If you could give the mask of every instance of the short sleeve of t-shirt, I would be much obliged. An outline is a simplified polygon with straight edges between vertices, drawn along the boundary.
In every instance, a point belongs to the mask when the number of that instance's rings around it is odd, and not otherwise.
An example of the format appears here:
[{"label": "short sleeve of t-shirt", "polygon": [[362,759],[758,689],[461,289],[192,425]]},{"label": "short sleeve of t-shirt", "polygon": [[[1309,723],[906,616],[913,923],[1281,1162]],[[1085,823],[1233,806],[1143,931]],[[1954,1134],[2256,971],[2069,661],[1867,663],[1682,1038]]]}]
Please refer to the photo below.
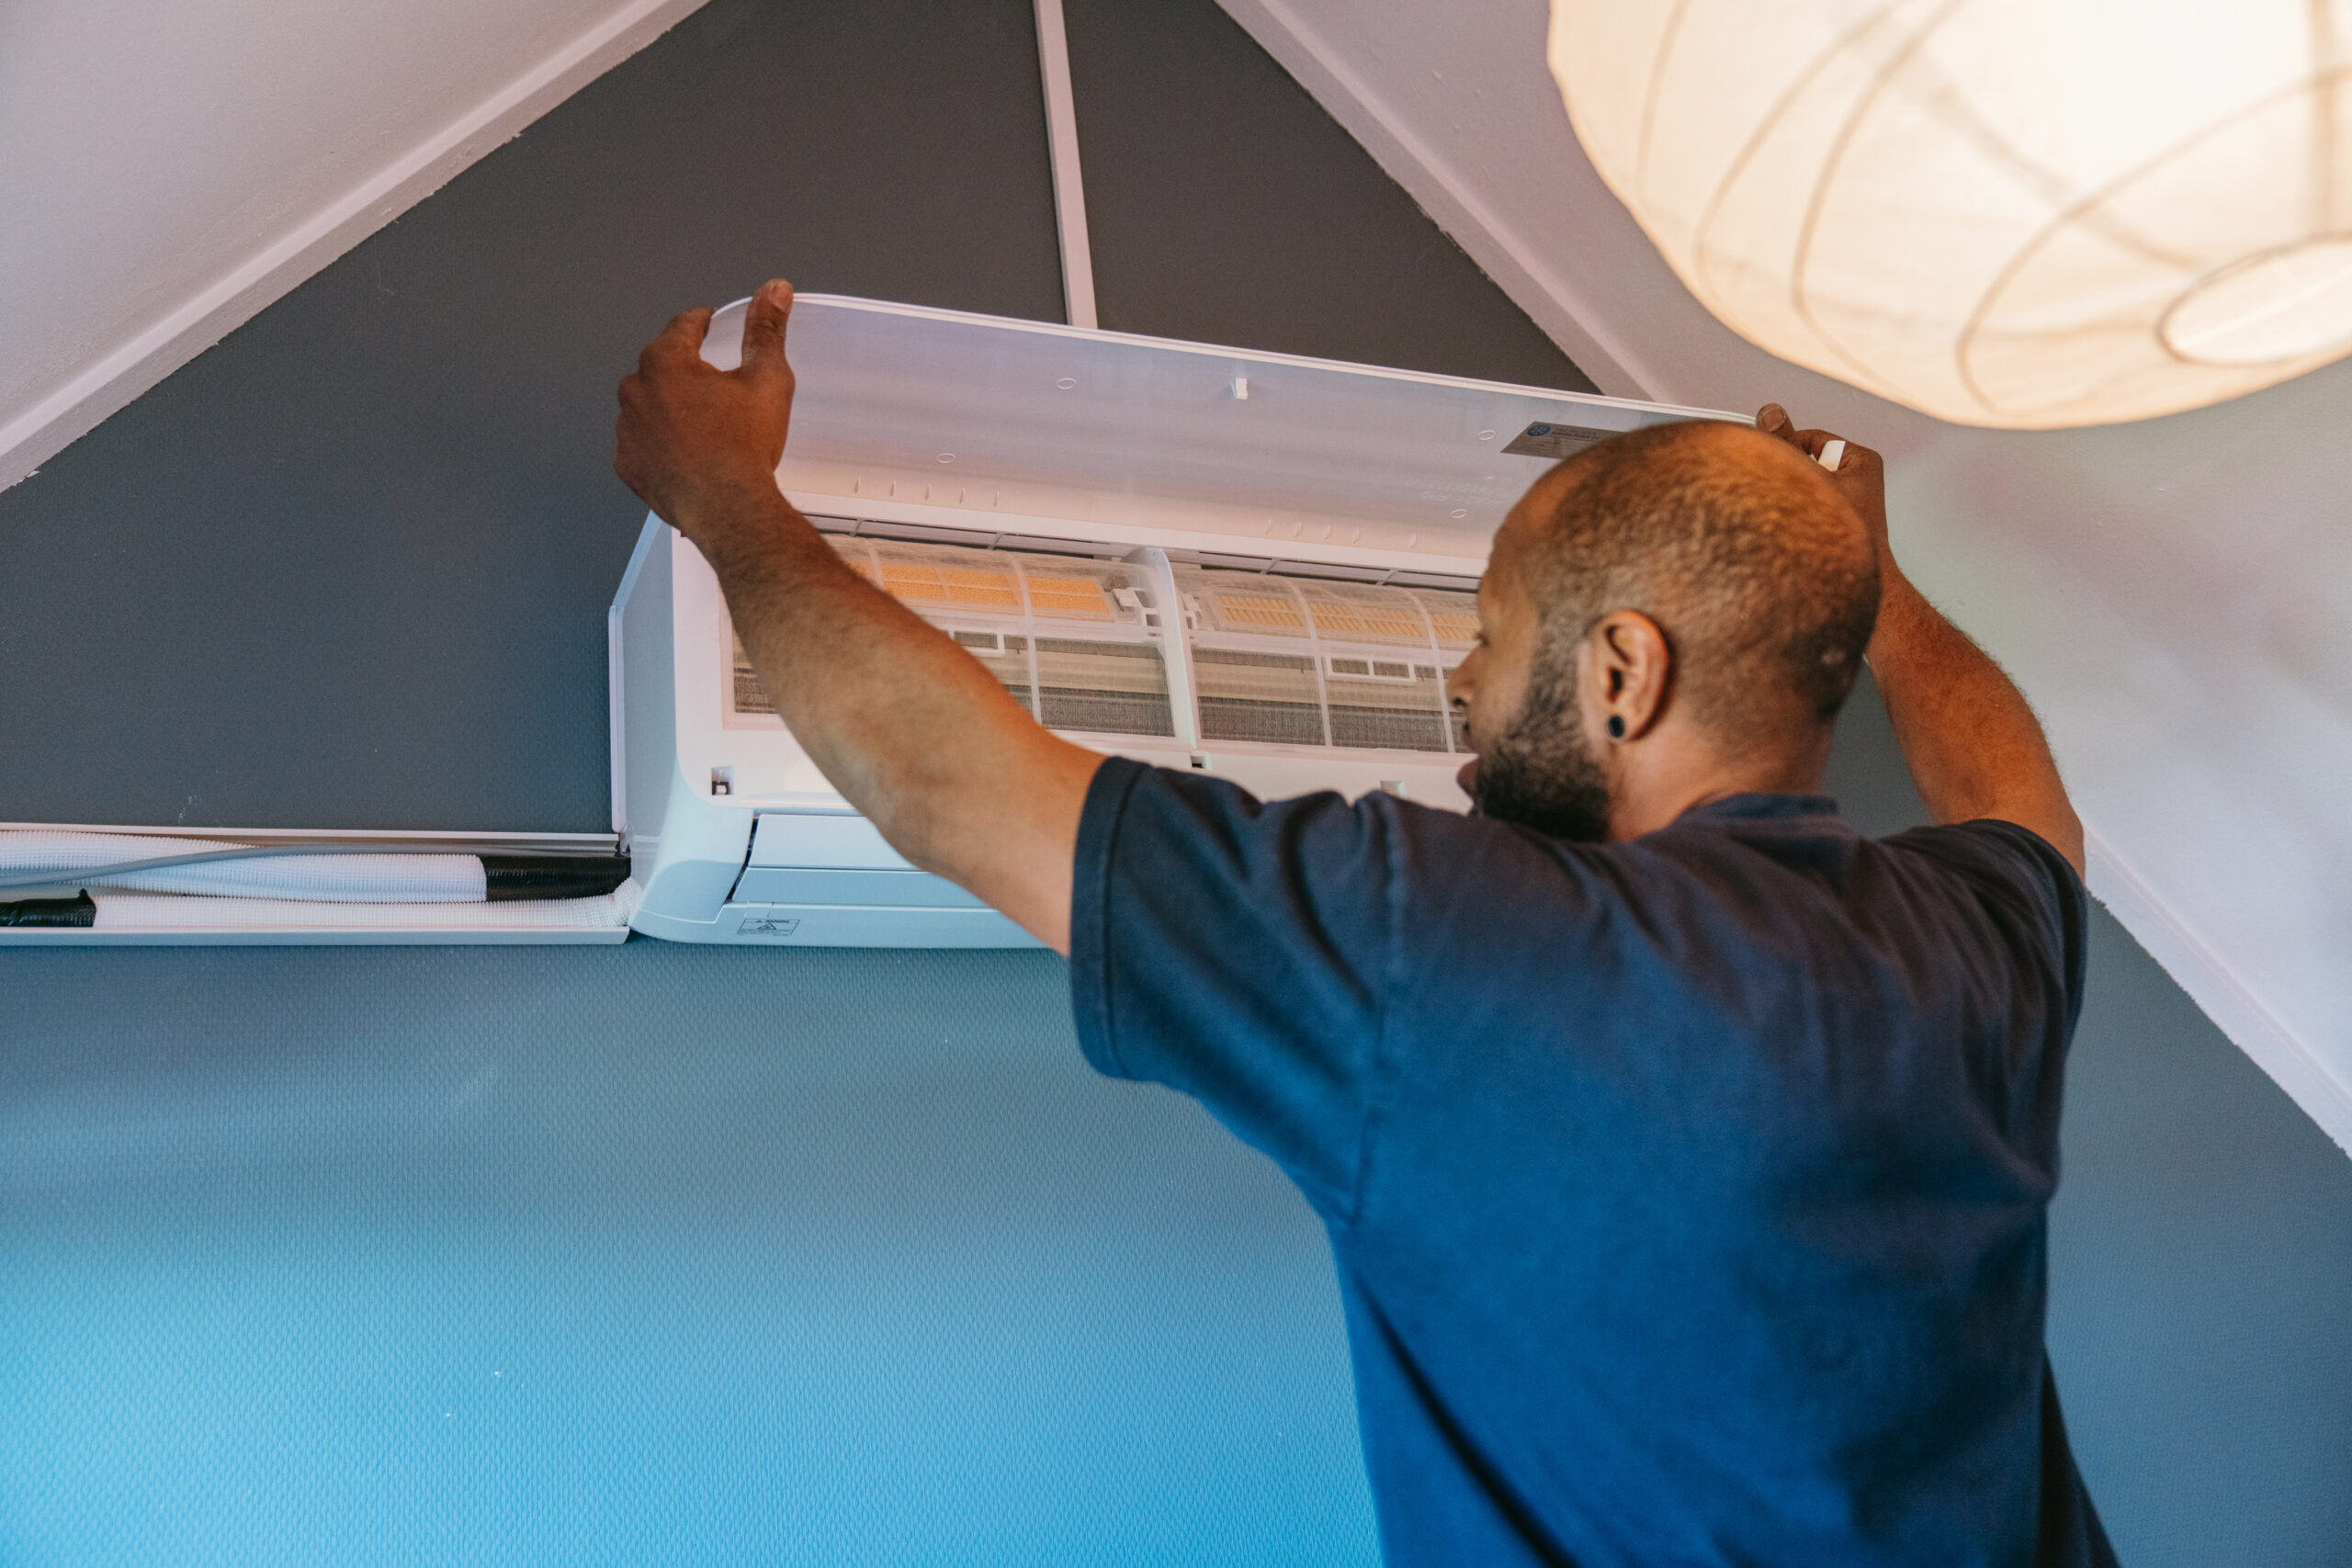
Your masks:
[{"label": "short sleeve of t-shirt", "polygon": [[1998,932],[2021,977],[2039,980],[2059,1002],[2052,1014],[2062,1021],[2064,1035],[2070,1038],[2082,1004],[2086,965],[2087,895],[2080,877],[2058,851],[2032,830],[2007,821],[1987,818],[1906,831],[1883,841],[1890,848],[1924,855],[1961,880]]},{"label": "short sleeve of t-shirt", "polygon": [[1073,1009],[1081,1045],[1092,1066],[1108,1075],[1159,1082],[1198,1098],[1238,1135],[1272,1156],[1326,1216],[1344,1217],[1352,1191],[1380,1054],[1384,1005],[1395,942],[1393,816],[1375,803],[1352,806],[1333,793],[1264,803],[1228,783],[1112,758],[1097,773],[1085,805],[1075,858],[1071,935]]}]

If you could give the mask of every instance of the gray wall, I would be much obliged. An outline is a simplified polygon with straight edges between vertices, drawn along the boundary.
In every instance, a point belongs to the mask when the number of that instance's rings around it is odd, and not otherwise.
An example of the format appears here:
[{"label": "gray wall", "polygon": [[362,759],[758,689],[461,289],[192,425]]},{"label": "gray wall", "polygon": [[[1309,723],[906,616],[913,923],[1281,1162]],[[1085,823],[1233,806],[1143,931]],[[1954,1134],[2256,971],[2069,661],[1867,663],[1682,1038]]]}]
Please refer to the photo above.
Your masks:
[{"label": "gray wall", "polygon": [[[639,942],[621,949],[5,953],[0,972],[0,1562],[88,1562],[1368,1561],[1372,1540],[1328,1257],[1303,1204],[1186,1101],[1093,1078],[1075,1057],[1057,961],[1034,955],[720,953]],[[602,615],[640,513],[606,470],[611,385],[664,316],[784,272],[804,287],[1051,319],[1061,309],[1028,5],[716,1],[0,499],[0,818],[149,823],[596,829],[605,820]],[[2066,1185],[2055,1214],[2052,1347],[2084,1468],[2130,1562],[2335,1565],[2352,1560],[2352,1168],[2103,916],[2072,1085]],[[1129,329],[1577,388],[1584,379],[1207,0],[1070,0],[1104,321]],[[1874,829],[1917,815],[1882,715],[1866,693],[1844,728],[1831,786]]]}]

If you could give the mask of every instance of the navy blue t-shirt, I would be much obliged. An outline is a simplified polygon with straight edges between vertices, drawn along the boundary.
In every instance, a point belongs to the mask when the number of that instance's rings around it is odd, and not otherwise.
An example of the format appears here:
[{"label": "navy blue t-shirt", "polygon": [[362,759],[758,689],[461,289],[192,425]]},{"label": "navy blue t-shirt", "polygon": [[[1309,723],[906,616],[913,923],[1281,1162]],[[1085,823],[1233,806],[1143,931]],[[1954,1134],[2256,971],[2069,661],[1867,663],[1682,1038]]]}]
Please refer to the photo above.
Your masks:
[{"label": "navy blue t-shirt", "polygon": [[2068,1450],[2044,1352],[2045,1208],[2055,1188],[2063,1062],[2081,997],[2086,897],[2072,867],[2030,830],[1989,820],[1863,840],[1821,797],[1749,795],[1712,803],[1635,841],[1585,846],[1378,795],[1261,803],[1227,783],[1111,759],[1091,786],[1076,852],[1071,975],[1079,1038],[1097,1069],[1187,1091],[1289,1174],[1328,1225],[1346,1305],[1365,1450],[1385,1554],[1394,1564],[2105,1564],[2113,1561]]}]

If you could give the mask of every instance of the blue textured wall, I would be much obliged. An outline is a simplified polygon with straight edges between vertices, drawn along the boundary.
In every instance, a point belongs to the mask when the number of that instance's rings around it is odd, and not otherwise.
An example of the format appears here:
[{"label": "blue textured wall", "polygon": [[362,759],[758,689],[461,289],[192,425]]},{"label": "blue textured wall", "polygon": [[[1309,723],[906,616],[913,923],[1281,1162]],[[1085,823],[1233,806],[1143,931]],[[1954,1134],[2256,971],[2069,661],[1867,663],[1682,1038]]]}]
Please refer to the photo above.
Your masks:
[{"label": "blue textured wall", "polygon": [[[0,973],[0,1561],[20,1564],[704,1562],[1368,1562],[1374,1551],[1329,1258],[1312,1217],[1267,1165],[1174,1095],[1093,1078],[1069,1037],[1059,962],[1047,956],[725,952],[638,942],[622,949],[11,953]],[[2074,1077],[2065,1188],[2054,1222],[2053,1348],[2083,1465],[2129,1563],[2326,1568],[2350,1561],[2352,1168],[2104,918]]]},{"label": "blue textured wall", "polygon": [[1319,1227],[1276,1172],[1173,1093],[1099,1079],[1080,1061],[1053,956],[717,951],[640,942],[621,949],[60,952],[9,955],[0,1052],[0,1562],[46,1563],[1364,1562],[1374,1552],[1336,1292]]},{"label": "blue textured wall", "polygon": [[[1089,1075],[1071,1042],[1058,962],[1040,955],[727,953],[635,942],[622,949],[0,952],[0,1563],[1368,1562],[1374,1552],[1328,1252],[1302,1202],[1188,1101]],[[1050,210],[1026,0],[718,1],[0,499],[0,818],[450,828],[596,828],[603,818],[602,612],[640,513],[604,470],[611,382],[663,315],[783,270],[808,287],[1041,316],[1057,309]],[[2352,1561],[2352,1168],[2104,916],[2098,919],[2053,1232],[2052,1346],[2083,1466],[2127,1562],[2143,1568],[2340,1568]],[[1581,378],[1207,0],[1069,0],[1106,318],[1133,328],[1563,386]],[[1830,787],[1880,831],[1917,814],[1883,717],[1866,693],[1843,728]]]}]

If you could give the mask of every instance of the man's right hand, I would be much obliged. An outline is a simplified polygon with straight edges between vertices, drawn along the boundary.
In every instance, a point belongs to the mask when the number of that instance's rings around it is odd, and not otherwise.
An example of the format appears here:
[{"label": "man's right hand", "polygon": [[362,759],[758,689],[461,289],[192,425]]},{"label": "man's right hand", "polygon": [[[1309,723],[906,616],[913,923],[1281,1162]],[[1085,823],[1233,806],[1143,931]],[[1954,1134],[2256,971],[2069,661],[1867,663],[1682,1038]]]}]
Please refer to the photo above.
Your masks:
[{"label": "man's right hand", "polygon": [[[1890,556],[1883,461],[1879,452],[1848,440],[1837,468],[1829,472],[1832,484],[1869,527],[1883,570]],[[1798,429],[1783,406],[1768,402],[1758,412],[1755,423],[1759,430],[1789,444],[1817,462],[1830,442],[1843,438],[1821,429]]]},{"label": "man's right hand", "polygon": [[793,299],[790,284],[779,279],[763,284],[746,310],[740,369],[721,372],[702,357],[702,346],[713,312],[706,308],[683,312],[641,353],[639,370],[619,383],[615,471],[653,511],[711,555],[732,525],[764,519],[780,502],[775,475],[788,434],[795,384],[785,349],[785,331]]},{"label": "man's right hand", "polygon": [[[2081,873],[2085,866],[2084,835],[2040,726],[2022,694],[1997,665],[1938,612],[1901,571],[1890,550],[1883,463],[1879,452],[1849,441],[1830,479],[1869,529],[1877,547],[1881,591],[1877,625],[1866,654],[1913,779],[1933,819],[1940,824],[1992,818],[2027,827],[2053,846]],[[1758,413],[1757,427],[1817,460],[1831,441],[1843,439],[1826,430],[1798,428],[1781,404],[1768,404]]]}]

